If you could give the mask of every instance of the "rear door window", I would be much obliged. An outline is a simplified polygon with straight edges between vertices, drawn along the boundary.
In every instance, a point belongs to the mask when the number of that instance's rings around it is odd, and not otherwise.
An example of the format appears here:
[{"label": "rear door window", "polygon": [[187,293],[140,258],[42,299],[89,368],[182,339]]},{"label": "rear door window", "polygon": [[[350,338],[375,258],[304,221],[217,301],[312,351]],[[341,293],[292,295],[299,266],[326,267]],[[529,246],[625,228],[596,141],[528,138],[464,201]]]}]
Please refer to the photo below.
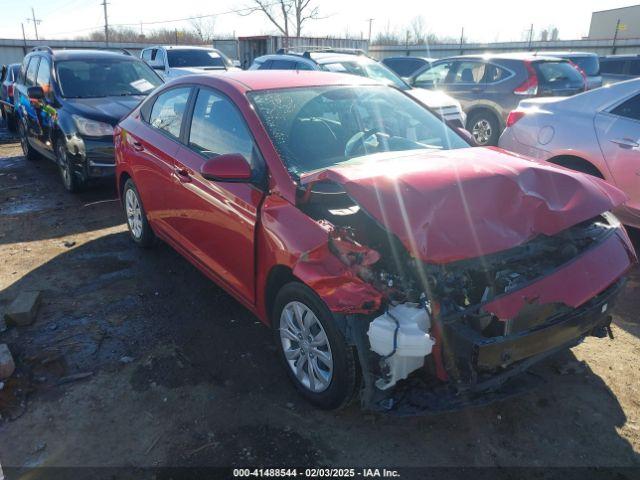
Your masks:
[{"label": "rear door window", "polygon": [[456,62],[458,66],[454,77],[453,78],[453,83],[474,84],[479,84],[483,82],[487,68],[487,64],[479,62],[459,61],[461,62]]},{"label": "rear door window", "polygon": [[159,95],[153,105],[149,119],[149,123],[154,127],[165,132],[176,139],[180,137],[182,122],[191,90],[190,87],[172,89]]},{"label": "rear door window", "polygon": [[26,86],[34,86],[36,81],[37,71],[38,66],[39,62],[39,57],[32,57],[30,61],[26,71],[26,78],[25,82]]},{"label": "rear door window", "polygon": [[640,95],[637,95],[626,101],[614,108],[611,112],[612,114],[635,120],[640,122]]}]

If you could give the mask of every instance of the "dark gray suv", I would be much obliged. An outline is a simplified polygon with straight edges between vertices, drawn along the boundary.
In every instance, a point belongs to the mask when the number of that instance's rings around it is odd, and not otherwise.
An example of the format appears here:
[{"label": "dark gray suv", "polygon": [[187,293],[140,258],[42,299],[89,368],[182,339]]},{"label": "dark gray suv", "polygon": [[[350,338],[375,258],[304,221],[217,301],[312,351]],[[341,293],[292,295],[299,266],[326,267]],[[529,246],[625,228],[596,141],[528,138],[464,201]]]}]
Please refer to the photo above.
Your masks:
[{"label": "dark gray suv", "polygon": [[528,53],[513,53],[511,54],[496,54],[457,56],[436,61],[415,73],[409,80],[410,84],[415,87],[441,90],[460,101],[467,116],[466,128],[471,132],[479,145],[497,145],[500,134],[505,127],[509,112],[516,109],[521,99],[539,96],[568,96],[585,91],[586,85],[584,76],[570,61],[558,58],[538,56]]}]

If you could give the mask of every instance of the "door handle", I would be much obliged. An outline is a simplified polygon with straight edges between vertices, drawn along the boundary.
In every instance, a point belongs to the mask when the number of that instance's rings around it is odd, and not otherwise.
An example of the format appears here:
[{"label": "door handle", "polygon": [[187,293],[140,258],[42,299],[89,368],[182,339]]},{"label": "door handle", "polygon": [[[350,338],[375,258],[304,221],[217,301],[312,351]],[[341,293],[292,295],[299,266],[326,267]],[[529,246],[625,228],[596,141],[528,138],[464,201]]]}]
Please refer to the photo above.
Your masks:
[{"label": "door handle", "polygon": [[176,167],[174,171],[177,179],[182,183],[191,182],[191,177],[187,169],[183,168]]},{"label": "door handle", "polygon": [[132,147],[135,151],[139,151],[139,152],[144,150],[144,148],[141,143],[137,142],[138,141],[133,141],[132,143]]},{"label": "door handle", "polygon": [[623,139],[614,139],[610,141],[615,144],[616,144],[621,148],[629,149],[633,149],[639,147],[640,145],[639,143],[630,139],[626,138],[621,138]]}]

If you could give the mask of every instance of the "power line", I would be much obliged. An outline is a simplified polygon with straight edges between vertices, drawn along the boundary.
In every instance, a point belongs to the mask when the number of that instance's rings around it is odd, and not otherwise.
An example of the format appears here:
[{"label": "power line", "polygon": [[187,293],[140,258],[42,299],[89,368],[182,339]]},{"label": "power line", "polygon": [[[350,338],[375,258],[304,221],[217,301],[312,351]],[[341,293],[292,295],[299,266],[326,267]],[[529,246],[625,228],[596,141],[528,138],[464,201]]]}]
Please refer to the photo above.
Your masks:
[{"label": "power line", "polygon": [[33,6],[32,8],[31,6],[32,18],[26,18],[27,22],[33,22],[35,33],[35,37],[37,41],[39,39],[37,25],[42,22],[41,21],[40,19],[36,19],[36,18]]}]

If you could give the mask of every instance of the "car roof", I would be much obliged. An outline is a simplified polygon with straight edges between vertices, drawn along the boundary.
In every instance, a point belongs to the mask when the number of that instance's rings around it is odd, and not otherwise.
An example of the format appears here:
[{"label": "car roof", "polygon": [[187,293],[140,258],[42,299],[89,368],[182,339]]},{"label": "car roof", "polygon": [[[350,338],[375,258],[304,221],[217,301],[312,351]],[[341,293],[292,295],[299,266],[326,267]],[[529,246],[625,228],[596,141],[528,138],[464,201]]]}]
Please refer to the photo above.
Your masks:
[{"label": "car roof", "polygon": [[70,50],[62,49],[58,50],[56,49],[51,51],[43,50],[38,50],[30,53],[29,55],[34,54],[41,54],[50,55],[57,61],[61,60],[76,59],[109,58],[123,58],[127,59],[138,60],[137,57],[123,53],[105,50],[79,49]]},{"label": "car roof", "polygon": [[346,61],[359,61],[363,59],[367,61],[375,62],[375,60],[365,55],[360,55],[347,53],[333,52],[315,52],[311,51],[306,55],[295,53],[280,53],[264,55],[257,58],[254,61],[261,63],[268,60],[275,60],[280,59],[292,61],[302,61],[320,65],[337,62]]},{"label": "car roof", "polygon": [[611,60],[620,59],[622,60],[627,59],[635,59],[640,58],[640,54],[617,54],[615,55],[608,55],[602,56],[599,58],[604,59],[613,59]]},{"label": "car roof", "polygon": [[597,54],[592,52],[565,51],[541,51],[539,52],[535,52],[535,56],[551,56],[556,57],[554,56],[571,57],[597,57]]},{"label": "car roof", "polygon": [[391,60],[422,60],[426,62],[432,62],[438,59],[432,57],[410,56],[392,56],[390,57],[386,57],[380,61]]},{"label": "car roof", "polygon": [[224,73],[213,73],[183,76],[169,83],[173,85],[181,83],[191,84],[195,83],[213,86],[222,82],[231,86],[242,93],[250,91],[270,90],[291,88],[346,85],[382,85],[374,80],[356,75],[317,71],[275,70],[248,70],[246,71],[228,71]]},{"label": "car roof", "polygon": [[163,48],[167,50],[205,50],[209,51],[213,50],[218,51],[215,48],[207,46],[198,46],[176,45],[155,45],[153,46],[145,47],[144,50],[156,48]]},{"label": "car roof", "polygon": [[444,58],[438,60],[467,59],[492,60],[499,60],[503,59],[508,60],[533,61],[547,60],[548,61],[559,61],[557,57],[537,55],[533,52],[509,52],[505,53],[496,53],[476,54],[462,55]]}]

